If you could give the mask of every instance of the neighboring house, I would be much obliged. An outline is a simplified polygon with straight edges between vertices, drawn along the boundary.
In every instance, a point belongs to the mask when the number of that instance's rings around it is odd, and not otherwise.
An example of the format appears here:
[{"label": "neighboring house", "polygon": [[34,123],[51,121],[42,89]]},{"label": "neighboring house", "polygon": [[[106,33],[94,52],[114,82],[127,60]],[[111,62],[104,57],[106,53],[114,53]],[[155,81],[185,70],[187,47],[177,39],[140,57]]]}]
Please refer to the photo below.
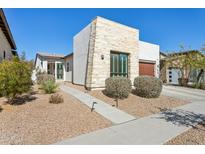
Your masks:
[{"label": "neighboring house", "polygon": [[[106,19],[101,17],[96,17],[93,21],[77,34],[73,37],[73,54],[65,57],[60,57],[62,61],[61,61],[64,72],[63,77],[62,77],[64,81],[70,81],[75,84],[84,85],[88,89],[102,88],[105,87],[105,79],[112,76],[121,76],[128,77],[133,82],[135,77],[142,75],[146,75],[159,77],[159,45],[157,45],[145,42],[139,40],[139,30],[134,28],[123,25]],[[48,67],[47,69],[49,59],[46,57],[40,62],[37,62],[38,57],[42,57],[37,53],[36,64],[37,68],[41,62],[44,61],[41,69],[48,72]],[[59,79],[57,73],[59,68],[55,66],[55,76],[57,80]]]},{"label": "neighboring house", "polygon": [[[175,55],[185,56],[189,54],[190,53],[195,52],[197,56],[204,56],[199,51],[195,50],[190,50],[190,51],[167,54],[160,52],[160,77],[164,83],[173,84],[179,84],[178,79],[181,78],[181,72],[178,67],[169,67],[167,63],[166,65],[166,61],[167,61],[171,58],[173,58],[173,61],[177,63],[177,59],[174,57],[178,57]],[[188,69],[184,69],[184,73],[187,77],[189,73],[189,82],[195,82],[200,71],[200,70],[193,69],[187,68]],[[205,74],[203,74],[200,81],[205,82]]]},{"label": "neighboring house", "polygon": [[[72,70],[73,60],[72,60],[73,55],[72,53],[66,56],[53,54],[42,53],[38,53],[36,54],[35,65],[36,71],[45,72],[54,76],[57,81],[72,81]],[[37,79],[36,78],[35,75],[32,76],[33,80]],[[34,73],[35,74],[37,72],[34,72]]]},{"label": "neighboring house", "polygon": [[17,52],[14,50],[16,50],[16,46],[11,32],[5,16],[3,10],[4,9],[0,9],[0,62],[5,59],[9,60],[12,59],[13,55],[17,55]]}]

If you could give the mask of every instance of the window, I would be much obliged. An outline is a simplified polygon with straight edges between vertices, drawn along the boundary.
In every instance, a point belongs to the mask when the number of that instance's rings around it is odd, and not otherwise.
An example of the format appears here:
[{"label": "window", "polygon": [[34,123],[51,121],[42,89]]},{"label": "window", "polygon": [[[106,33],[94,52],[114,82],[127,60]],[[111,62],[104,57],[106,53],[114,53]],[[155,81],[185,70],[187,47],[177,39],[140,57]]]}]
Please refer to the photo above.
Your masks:
[{"label": "window", "polygon": [[3,59],[6,59],[6,52],[4,50],[3,55]]},{"label": "window", "polygon": [[69,62],[67,62],[66,69],[66,70],[68,73],[70,69],[69,68]]},{"label": "window", "polygon": [[113,76],[121,76],[128,77],[128,56],[127,54],[119,53],[111,53],[110,60],[110,74],[111,78]]},{"label": "window", "polygon": [[63,79],[63,64],[62,63],[58,63],[57,66],[57,79]]},{"label": "window", "polygon": [[43,68],[43,61],[41,61],[41,65]]}]

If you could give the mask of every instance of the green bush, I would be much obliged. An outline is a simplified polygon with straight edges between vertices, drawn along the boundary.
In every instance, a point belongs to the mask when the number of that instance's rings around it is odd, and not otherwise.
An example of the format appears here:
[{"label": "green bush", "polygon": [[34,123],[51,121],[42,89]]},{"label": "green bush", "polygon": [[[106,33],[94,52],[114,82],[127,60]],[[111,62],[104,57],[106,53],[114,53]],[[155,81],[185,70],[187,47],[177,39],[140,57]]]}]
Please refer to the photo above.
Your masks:
[{"label": "green bush", "polygon": [[205,90],[205,83],[200,83],[200,84],[199,88]]},{"label": "green bush", "polygon": [[57,86],[55,82],[51,80],[46,80],[48,81],[43,82],[41,87],[42,91],[43,89],[45,93],[48,94],[54,93],[57,88]]},{"label": "green bush", "polygon": [[55,79],[54,75],[52,75],[45,73],[39,73],[41,74],[37,74],[36,78],[37,76],[37,84],[42,84],[46,81],[51,80],[49,81],[54,81],[55,83]]},{"label": "green bush", "polygon": [[195,83],[190,86],[193,88],[200,89],[200,85],[202,84],[199,83]]},{"label": "green bush", "polygon": [[31,74],[32,76],[32,68],[30,63],[19,59],[18,57],[14,57],[12,61],[4,60],[4,61],[0,63],[0,95],[5,97],[8,98],[8,102],[11,103],[16,96],[29,91],[32,85]]},{"label": "green bush", "polygon": [[147,98],[155,98],[159,97],[162,90],[162,81],[159,79],[155,77],[147,76],[138,76],[140,77],[136,77],[134,81],[135,90],[135,94],[137,94],[139,96]]},{"label": "green bush", "polygon": [[205,90],[205,83],[201,82],[199,83],[194,83],[191,87],[198,89],[202,89]]},{"label": "green bush", "polygon": [[132,88],[131,86],[131,82],[130,79],[123,77],[111,77],[107,79],[106,78],[105,85],[105,94],[111,97],[116,98],[117,103],[116,106],[118,106],[118,99],[120,99],[127,98],[131,92]]},{"label": "green bush", "polygon": [[56,104],[63,103],[64,101],[63,96],[59,94],[54,94],[52,95],[51,95],[49,99],[49,103]]}]

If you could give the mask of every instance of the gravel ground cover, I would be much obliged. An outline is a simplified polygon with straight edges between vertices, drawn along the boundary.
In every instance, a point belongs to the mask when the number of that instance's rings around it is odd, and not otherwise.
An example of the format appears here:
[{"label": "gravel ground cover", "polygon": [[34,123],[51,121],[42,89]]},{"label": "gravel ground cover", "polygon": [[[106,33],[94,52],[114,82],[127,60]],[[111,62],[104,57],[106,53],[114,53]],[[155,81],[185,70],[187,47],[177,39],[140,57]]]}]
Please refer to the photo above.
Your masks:
[{"label": "gravel ground cover", "polygon": [[89,108],[82,104],[77,100],[73,97],[61,91],[58,91],[59,94],[63,95],[64,103],[60,104],[52,104],[48,103],[49,97],[50,95],[40,93],[36,91],[29,95],[24,95],[25,101],[21,100],[19,104],[13,105],[9,105],[5,103],[5,98],[0,98],[0,144],[51,144],[72,137],[107,127],[111,126],[111,122],[94,112],[91,112]]},{"label": "gravel ground cover", "polygon": [[192,128],[181,134],[167,142],[166,144],[171,145],[204,145],[205,143],[205,125],[200,124],[195,127],[197,128]]},{"label": "gravel ground cover", "polygon": [[[169,109],[174,108],[178,106],[184,105],[188,103],[188,102],[165,96],[162,95],[158,98],[153,98],[149,99],[140,97],[133,94],[130,94],[128,98],[123,100],[119,100],[119,104],[118,108],[134,116],[139,117],[144,117],[153,114],[158,113],[163,110],[165,109]],[[71,83],[65,83],[65,85],[69,86],[88,93],[89,94],[113,106],[116,104],[114,99],[106,96],[103,94],[102,90],[100,90],[86,91],[83,86],[74,85]]]}]

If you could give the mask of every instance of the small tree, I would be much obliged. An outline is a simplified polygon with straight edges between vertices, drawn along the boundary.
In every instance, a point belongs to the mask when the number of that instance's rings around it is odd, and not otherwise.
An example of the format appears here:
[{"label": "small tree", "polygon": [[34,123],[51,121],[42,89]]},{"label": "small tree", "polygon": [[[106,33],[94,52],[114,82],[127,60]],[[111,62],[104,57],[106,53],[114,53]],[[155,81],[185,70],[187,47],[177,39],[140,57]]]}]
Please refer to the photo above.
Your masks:
[{"label": "small tree", "polygon": [[16,96],[29,91],[31,87],[32,83],[31,77],[32,73],[32,68],[30,64],[28,62],[21,60],[17,57],[16,57],[11,61],[5,60],[1,63],[0,64],[0,94],[3,96],[7,97],[9,103],[12,103],[14,99]]},{"label": "small tree", "polygon": [[26,60],[26,52],[24,51],[23,50],[20,56],[20,59],[24,61]]},{"label": "small tree", "polygon": [[193,69],[197,69],[198,70],[204,68],[204,56],[200,51],[196,50],[185,50],[184,46],[182,45],[179,47],[181,48],[180,52],[176,53],[169,54],[169,55],[166,60],[166,63],[167,67],[170,67],[179,69],[181,77],[179,81],[180,81],[183,86],[186,86],[189,80],[191,72]]},{"label": "small tree", "polygon": [[201,54],[200,60],[199,58],[196,62],[195,60],[195,64],[194,67],[199,70],[199,72],[197,76],[197,82],[196,80],[197,84],[199,83],[202,76],[205,72],[205,44],[203,45],[202,46],[201,50],[202,56]]},{"label": "small tree", "polygon": [[105,94],[106,94],[111,97],[115,98],[116,102],[116,107],[118,107],[118,100],[121,99],[127,98],[131,92],[132,88],[131,86],[131,82],[130,79],[129,79],[125,77],[115,76],[117,77],[111,77],[106,79],[105,82]]}]

